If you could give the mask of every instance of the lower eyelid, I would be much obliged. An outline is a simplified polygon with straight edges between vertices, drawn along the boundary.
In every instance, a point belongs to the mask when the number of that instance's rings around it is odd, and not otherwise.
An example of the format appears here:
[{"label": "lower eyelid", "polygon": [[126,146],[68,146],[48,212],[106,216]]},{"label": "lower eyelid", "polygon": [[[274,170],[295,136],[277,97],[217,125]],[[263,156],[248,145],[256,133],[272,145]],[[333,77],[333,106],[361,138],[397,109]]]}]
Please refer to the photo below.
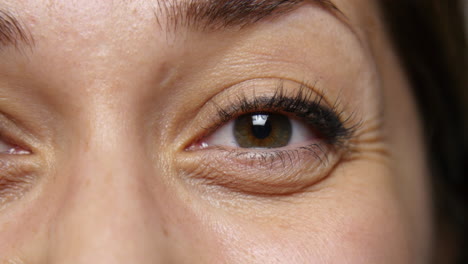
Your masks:
[{"label": "lower eyelid", "polygon": [[0,208],[7,203],[11,201],[16,200],[25,194],[29,190],[32,188],[37,180],[37,175],[39,167],[35,160],[32,159],[27,156],[20,156],[5,154],[0,154]]},{"label": "lower eyelid", "polygon": [[339,159],[338,153],[327,150],[325,146],[311,145],[303,148],[277,151],[240,151],[215,148],[198,151],[187,152],[185,158],[180,159],[178,166],[181,177],[187,180],[201,183],[204,185],[224,187],[232,191],[253,194],[285,195],[306,189],[327,177]]},{"label": "lower eyelid", "polygon": [[31,189],[34,184],[35,177],[31,175],[26,175],[22,177],[0,177],[0,207],[9,202],[17,199],[24,195],[27,191]]}]

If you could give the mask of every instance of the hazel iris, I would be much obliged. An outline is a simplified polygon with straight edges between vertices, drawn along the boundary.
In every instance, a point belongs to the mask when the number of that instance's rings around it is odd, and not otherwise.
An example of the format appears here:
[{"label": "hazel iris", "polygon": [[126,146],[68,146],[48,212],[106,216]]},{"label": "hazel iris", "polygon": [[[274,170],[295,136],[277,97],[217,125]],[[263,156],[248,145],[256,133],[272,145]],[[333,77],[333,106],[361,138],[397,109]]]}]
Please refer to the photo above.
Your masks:
[{"label": "hazel iris", "polygon": [[243,148],[278,148],[286,146],[290,141],[292,134],[292,128],[290,119],[287,116],[279,114],[259,113],[253,113],[249,114],[243,115],[234,121],[233,133],[237,144]]}]

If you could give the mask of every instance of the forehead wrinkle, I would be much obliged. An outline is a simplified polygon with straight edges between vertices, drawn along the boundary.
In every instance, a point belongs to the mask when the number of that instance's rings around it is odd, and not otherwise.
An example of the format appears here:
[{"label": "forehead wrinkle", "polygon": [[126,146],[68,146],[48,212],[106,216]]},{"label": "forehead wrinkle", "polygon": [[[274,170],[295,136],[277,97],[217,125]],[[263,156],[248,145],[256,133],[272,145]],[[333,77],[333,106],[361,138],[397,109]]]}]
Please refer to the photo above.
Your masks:
[{"label": "forehead wrinkle", "polygon": [[[167,1],[163,0],[158,0],[156,3],[156,9],[155,14],[158,25],[165,31],[173,32],[183,28],[192,29],[202,31],[213,31],[220,30],[231,27],[237,27],[242,28],[256,23],[267,18],[275,18],[291,11],[298,7],[302,3],[315,3],[328,10],[333,12],[340,13],[335,4],[330,0],[171,0]],[[165,17],[165,28],[160,17]]]}]

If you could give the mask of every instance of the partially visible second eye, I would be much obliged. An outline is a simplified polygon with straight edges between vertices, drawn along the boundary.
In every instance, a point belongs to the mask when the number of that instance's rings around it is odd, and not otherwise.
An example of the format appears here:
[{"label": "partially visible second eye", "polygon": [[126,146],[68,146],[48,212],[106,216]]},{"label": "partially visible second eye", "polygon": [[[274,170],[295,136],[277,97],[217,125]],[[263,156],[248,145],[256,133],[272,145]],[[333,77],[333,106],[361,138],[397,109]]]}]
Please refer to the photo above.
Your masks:
[{"label": "partially visible second eye", "polygon": [[264,112],[256,112],[242,115],[222,126],[202,142],[202,146],[208,147],[211,146],[221,146],[262,149],[281,148],[291,145],[305,144],[317,137],[311,128],[302,122],[283,114]]},{"label": "partially visible second eye", "polygon": [[31,154],[31,152],[27,150],[25,150],[17,146],[12,145],[4,142],[0,140],[0,154],[20,155],[26,155]]}]

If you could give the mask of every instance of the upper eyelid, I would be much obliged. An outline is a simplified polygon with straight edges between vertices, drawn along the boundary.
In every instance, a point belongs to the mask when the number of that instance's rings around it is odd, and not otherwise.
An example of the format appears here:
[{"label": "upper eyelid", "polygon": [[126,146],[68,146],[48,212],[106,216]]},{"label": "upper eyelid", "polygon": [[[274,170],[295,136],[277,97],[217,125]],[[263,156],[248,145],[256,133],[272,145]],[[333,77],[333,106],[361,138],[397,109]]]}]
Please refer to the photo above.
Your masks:
[{"label": "upper eyelid", "polygon": [[[251,108],[252,105],[257,105],[257,108],[262,107],[267,107],[271,109],[271,105],[276,97],[280,97],[283,96],[283,90],[284,80],[279,79],[281,80],[277,80],[274,94],[269,96],[257,96],[255,95],[251,98],[247,98],[246,94],[234,96],[237,102],[228,102],[228,107],[223,107],[215,102],[211,102],[216,108],[221,119],[225,119],[232,118],[232,115],[236,113],[246,113],[247,111],[242,103],[249,104]],[[308,91],[311,93],[313,93],[309,90],[313,90],[309,86],[303,83],[299,83],[299,91]],[[313,92],[319,100],[315,100],[321,102],[322,100],[327,103],[327,101],[320,92],[316,92],[314,88]],[[249,111],[254,109],[248,109]]]},{"label": "upper eyelid", "polygon": [[[304,94],[303,85],[296,93],[287,96],[277,90],[272,96],[262,96],[250,98],[240,97],[236,97],[236,102],[232,102],[225,108],[215,104],[219,118],[210,127],[204,127],[203,134],[183,149],[188,150],[194,150],[205,147],[205,139],[218,131],[222,127],[233,121],[237,117],[250,112],[259,112],[263,111],[276,113],[280,111],[285,112],[289,111],[287,114],[298,119],[303,122],[307,122],[309,126],[316,124],[311,128],[323,136],[316,139],[324,141],[326,144],[345,149],[347,147],[349,139],[353,137],[354,131],[354,126],[349,126],[340,119],[340,112],[336,109],[330,109],[326,106],[322,105],[322,95],[318,95],[312,96],[311,91],[307,90],[310,94]],[[314,118],[308,121],[307,112],[308,110],[313,112],[316,111],[321,112]],[[327,116],[328,120],[320,126],[316,125],[322,121],[323,116]],[[315,109],[304,109],[304,107],[310,106],[311,103]],[[289,106],[290,109],[284,109]],[[287,105],[280,105],[283,103]]]},{"label": "upper eyelid", "polygon": [[282,83],[280,83],[275,93],[271,96],[260,96],[251,98],[241,97],[236,97],[236,102],[230,102],[230,105],[226,108],[216,105],[218,112],[220,122],[226,122],[236,117],[249,112],[260,111],[278,111],[292,114],[300,118],[304,118],[303,114],[313,114],[317,111],[317,118],[321,118],[321,115],[335,120],[327,120],[336,122],[336,127],[340,126],[341,132],[344,136],[348,133],[347,137],[351,137],[352,132],[354,132],[354,126],[349,128],[349,132],[346,128],[348,122],[351,118],[344,118],[343,115],[344,111],[338,108],[336,102],[331,108],[326,101],[323,95],[315,93],[302,84],[300,86],[294,94],[290,95],[284,94]]},{"label": "upper eyelid", "polygon": [[[319,80],[314,80],[311,78],[301,80],[279,77],[256,77],[258,78],[247,79],[234,83],[222,88],[218,92],[206,97],[192,109],[194,115],[188,119],[183,117],[184,122],[174,127],[179,131],[183,128],[186,133],[178,133],[173,142],[177,142],[175,148],[180,151],[187,150],[193,143],[201,140],[226,122],[226,118],[222,118],[218,113],[226,113],[228,118],[232,117],[234,113],[242,114],[242,111],[237,111],[236,106],[240,100],[246,99],[250,102],[254,98],[264,97],[269,98],[273,97],[275,93],[278,94],[278,87],[282,87],[283,94],[288,97],[294,97],[301,89],[306,92],[314,98],[320,98],[320,104],[329,108],[335,107],[336,112],[344,113],[343,117],[347,117],[350,109],[345,105],[330,104],[330,101],[334,103],[338,100],[333,99],[336,93],[336,89],[327,90],[323,84],[318,87]],[[345,120],[346,118],[340,119]]]},{"label": "upper eyelid", "polygon": [[33,154],[36,152],[38,139],[23,126],[19,121],[4,113],[0,111],[0,140],[5,141],[5,143],[17,146],[29,152],[29,154]]}]

